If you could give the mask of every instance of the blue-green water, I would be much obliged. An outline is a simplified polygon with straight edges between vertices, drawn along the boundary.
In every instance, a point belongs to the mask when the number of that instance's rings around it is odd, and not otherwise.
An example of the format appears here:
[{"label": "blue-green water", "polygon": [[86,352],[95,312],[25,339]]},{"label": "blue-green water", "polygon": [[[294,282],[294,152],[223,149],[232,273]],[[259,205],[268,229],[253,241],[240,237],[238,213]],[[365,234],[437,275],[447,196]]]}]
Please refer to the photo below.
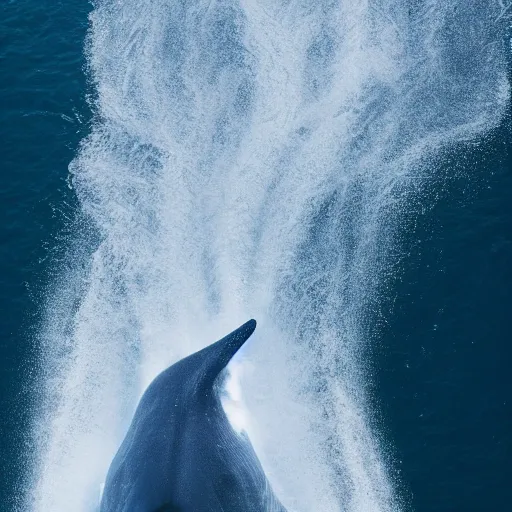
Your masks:
[{"label": "blue-green water", "polygon": [[[75,170],[75,190],[68,187],[68,165],[77,155],[79,142],[93,130],[86,94],[97,94],[92,84],[86,84],[84,37],[88,26],[89,5],[81,2],[32,2],[27,0],[2,4],[2,24],[0,33],[0,66],[2,71],[0,102],[3,186],[1,187],[1,226],[0,267],[2,271],[1,305],[3,317],[0,349],[0,510],[32,510],[28,497],[38,488],[34,511],[41,512],[42,503],[59,503],[55,511],[75,509],[71,498],[69,509],[53,496],[62,484],[61,496],[96,493],[87,486],[102,480],[102,474],[70,479],[54,485],[49,480],[63,475],[57,470],[59,455],[49,456],[34,437],[34,424],[41,423],[56,447],[75,463],[69,467],[95,472],[98,448],[109,450],[122,426],[103,426],[84,440],[78,434],[67,437],[56,427],[48,428],[55,417],[65,417],[47,413],[48,403],[41,400],[44,385],[41,347],[50,352],[53,342],[48,324],[60,325],[63,311],[73,310],[82,296],[63,295],[65,304],[54,298],[55,284],[73,263],[65,250],[82,234],[74,232],[84,223],[74,223],[79,207],[76,194],[81,192],[82,207],[92,216],[102,238],[109,240],[107,254],[99,258],[112,262],[102,280],[111,280],[120,288],[105,302],[96,299],[94,313],[101,321],[102,313],[119,328],[111,335],[137,348],[126,360],[135,368],[145,366],[149,376],[154,369],[139,353],[161,354],[158,335],[148,333],[151,327],[179,330],[165,314],[145,306],[146,287],[157,286],[157,294],[168,292],[164,273],[151,279],[156,264],[168,265],[151,250],[135,254],[130,246],[135,242],[145,249],[151,244],[164,250],[181,248],[168,242],[160,223],[174,228],[169,230],[180,242],[180,228],[186,245],[184,260],[189,258],[191,297],[201,303],[200,288],[194,281],[194,255],[187,253],[202,233],[197,224],[177,223],[173,219],[190,219],[190,212],[174,196],[169,217],[165,209],[149,213],[148,197],[157,204],[163,201],[153,190],[170,186],[162,171],[165,164],[154,165],[148,159],[164,162],[161,152],[163,146],[171,153],[181,147],[186,157],[173,165],[192,166],[194,148],[190,149],[191,141],[201,150],[208,147],[214,155],[224,155],[222,138],[232,144],[238,143],[233,133],[257,124],[257,116],[245,118],[241,113],[247,104],[258,101],[250,86],[242,82],[238,91],[246,91],[246,97],[233,106],[215,89],[213,77],[195,83],[195,92],[204,102],[199,106],[184,98],[182,108],[168,109],[151,84],[163,79],[151,73],[160,68],[140,58],[135,42],[142,32],[151,41],[151,32],[144,25],[125,39],[108,25],[108,12],[97,16],[97,38],[101,30],[128,50],[122,63],[115,44],[103,41],[113,61],[99,71],[109,93],[124,91],[126,99],[111,97],[112,112],[100,107],[95,129],[106,117],[111,126],[100,128],[112,143],[106,150],[101,138],[88,148],[78,165],[94,171]],[[511,367],[509,316],[512,254],[512,155],[510,153],[511,128],[499,105],[492,105],[498,122],[480,135],[472,135],[470,143],[453,143],[435,162],[435,173],[417,182],[417,192],[405,197],[408,205],[397,223],[400,235],[390,251],[400,262],[392,268],[384,293],[378,296],[378,314],[363,331],[373,341],[363,357],[371,361],[373,378],[370,394],[374,417],[379,417],[380,442],[393,460],[386,468],[387,478],[380,478],[376,469],[365,470],[361,482],[379,486],[391,481],[392,493],[401,496],[403,510],[432,511],[507,510],[511,499],[507,483],[510,477],[512,414],[510,409],[508,370]],[[183,61],[194,69],[176,47],[187,47],[188,37],[169,22],[174,31],[167,42],[174,65],[158,64],[167,70],[164,82],[171,97],[183,86],[168,78],[182,73]],[[237,54],[244,51],[234,41],[232,31],[222,24],[222,15],[212,21],[206,16],[205,27],[210,23],[219,33],[218,66],[241,66]],[[288,122],[277,115],[274,124],[266,125],[272,135],[267,144],[275,144],[284,168],[295,150],[310,166],[314,160],[297,148],[308,143],[307,115],[300,136],[287,142],[286,152],[278,144],[279,133],[272,126]],[[222,244],[213,236],[211,245],[218,248],[221,256],[204,253],[205,260],[217,258],[221,276],[210,279],[213,294],[222,297],[224,268],[234,267],[232,276],[234,282],[240,269],[248,268],[239,259],[223,260]],[[296,266],[296,275],[315,273],[311,260],[330,270],[329,279],[335,279],[340,268],[350,273],[351,260],[339,261],[330,267],[331,259],[311,255],[307,249],[298,256],[304,267]],[[344,230],[338,226],[334,240],[328,228],[317,236],[327,251],[340,246],[340,252],[357,248],[359,230]],[[328,81],[310,55],[329,56],[329,46],[309,46],[309,76],[318,77],[318,84],[312,85],[308,102],[321,96]],[[279,296],[284,305],[310,286],[306,278],[289,284],[290,277],[279,277],[286,292],[277,295],[272,306],[257,312],[280,311]],[[169,143],[164,139],[165,131],[152,133],[138,118],[137,107],[150,116],[162,110],[161,123],[169,132],[178,123],[182,131]],[[359,123],[365,124],[373,108],[381,117],[394,116],[392,93],[386,92],[386,102],[351,106],[363,110]],[[76,340],[85,350],[75,354],[75,361],[97,361],[87,359],[88,338],[83,331],[92,332],[82,309],[82,333]],[[232,224],[215,212],[215,198],[203,220],[211,214],[229,239]],[[138,386],[126,375],[121,384],[135,389],[118,398],[128,411]],[[409,122],[414,129],[438,125],[420,110]],[[89,376],[97,370],[84,365],[72,368],[86,390]],[[264,241],[268,224],[273,224],[259,211],[254,229]],[[196,74],[208,74],[212,56],[204,57],[198,50]],[[506,51],[507,41],[504,27],[491,34],[492,43]],[[196,124],[201,110],[222,105],[215,125],[207,115]],[[126,72],[127,79],[119,69],[131,61],[144,70],[145,83],[134,71]],[[272,452],[272,423],[263,428],[265,441],[260,448]],[[428,90],[441,103],[454,100],[447,89]],[[372,142],[393,146],[393,134],[383,140],[369,130],[364,134]],[[453,80],[468,71],[454,65],[441,70]],[[214,313],[223,315],[228,306],[217,297],[210,305]],[[138,22],[126,12],[118,13],[119,27]],[[281,85],[279,73],[270,68],[267,77],[277,90]],[[201,186],[206,198],[215,196],[217,181]],[[360,510],[386,510],[377,497]],[[239,294],[244,315],[247,304],[256,309],[260,303],[246,301],[243,290]],[[218,162],[205,156],[199,167],[207,171]],[[356,463],[345,460],[339,467],[350,476]],[[103,359],[115,366],[118,362],[104,345]],[[356,209],[361,200],[357,194],[342,204]],[[181,189],[178,182],[173,185],[183,195],[191,190],[197,193],[193,182]],[[121,319],[112,317],[112,311],[125,310],[122,300],[131,303]],[[136,162],[138,170],[126,172],[123,159]],[[273,411],[254,402],[255,416]],[[160,10],[148,26],[156,27],[164,18]],[[177,7],[165,14],[179,21],[182,14]],[[124,217],[131,204],[145,215],[136,218],[133,212]],[[144,172],[157,174],[159,178],[148,185]],[[233,189],[228,187],[220,196],[234,209],[228,199]],[[275,263],[272,252],[260,250],[261,257]],[[279,476],[280,467],[270,455],[268,463]],[[396,9],[389,7],[388,15],[403,23]],[[322,288],[311,288],[310,298],[322,295]],[[438,116],[439,125],[450,126],[451,119]],[[342,459],[350,452],[344,444],[337,454]],[[346,151],[349,157],[358,161],[357,148]],[[101,191],[121,190],[107,200]],[[320,363],[310,368],[315,379],[321,369]],[[326,306],[304,310],[304,318]],[[473,98],[468,88],[467,101],[479,101],[478,90]],[[294,211],[285,196],[280,207]],[[229,123],[229,116],[241,116],[240,124]],[[394,137],[411,137],[400,127]],[[456,53],[463,50],[447,45],[443,51]],[[182,290],[184,307],[193,302]],[[273,210],[271,193],[264,208]],[[361,261],[376,262],[364,252]],[[143,225],[142,234],[127,236]],[[359,297],[351,287],[348,290],[351,299]],[[148,15],[148,6],[139,13],[141,19]],[[456,17],[440,9],[438,16]],[[269,169],[273,165],[272,155],[266,155]],[[350,339],[351,333],[345,326],[342,335]],[[190,138],[190,130],[200,133],[195,140]],[[302,341],[305,352],[315,349]],[[162,308],[181,310],[173,303]],[[176,273],[179,265],[164,267]],[[40,470],[40,460],[46,461],[46,469]],[[297,174],[305,169],[295,162]],[[250,183],[258,196],[258,183]],[[328,388],[320,378],[320,391]],[[98,418],[107,425],[108,415]],[[71,419],[67,429],[77,428]],[[456,114],[446,107],[443,109],[453,117]],[[372,190],[358,183],[371,196]],[[339,377],[330,369],[331,380]],[[220,176],[225,183],[232,175]],[[101,173],[113,175],[105,181]],[[119,210],[105,204],[124,206]],[[135,267],[134,277],[126,273]],[[304,298],[296,309],[300,314]],[[187,232],[191,225],[200,230]],[[289,189],[296,186],[289,178]]]}]

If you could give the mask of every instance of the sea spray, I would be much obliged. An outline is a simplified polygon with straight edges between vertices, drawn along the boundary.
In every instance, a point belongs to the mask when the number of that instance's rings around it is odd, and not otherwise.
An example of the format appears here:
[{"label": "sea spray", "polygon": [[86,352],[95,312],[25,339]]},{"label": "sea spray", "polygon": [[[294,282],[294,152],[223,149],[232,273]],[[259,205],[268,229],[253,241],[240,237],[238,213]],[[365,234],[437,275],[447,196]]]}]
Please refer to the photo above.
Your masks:
[{"label": "sea spray", "polygon": [[258,333],[237,362],[235,377],[243,396],[236,413],[251,437],[276,492],[290,511],[388,511],[402,508],[384,453],[393,440],[380,437],[369,400],[368,332],[382,290],[393,267],[390,256],[413,183],[416,195],[426,186],[443,149],[481,136],[501,120],[509,96],[498,5],[420,1],[411,7],[408,2],[195,1],[106,1],[96,0],[86,47],[90,76],[96,92],[93,102],[95,121],[70,168],[83,219],[97,234],[86,265],[77,267],[74,279],[82,283],[76,309],[51,294],[48,300],[48,329],[42,332],[53,372],[47,383],[48,406],[41,415],[41,448],[35,462],[35,485],[29,500],[34,512],[92,511],[97,508],[98,492],[140,395],[155,375],[167,365],[219,338],[252,316],[259,321]]}]

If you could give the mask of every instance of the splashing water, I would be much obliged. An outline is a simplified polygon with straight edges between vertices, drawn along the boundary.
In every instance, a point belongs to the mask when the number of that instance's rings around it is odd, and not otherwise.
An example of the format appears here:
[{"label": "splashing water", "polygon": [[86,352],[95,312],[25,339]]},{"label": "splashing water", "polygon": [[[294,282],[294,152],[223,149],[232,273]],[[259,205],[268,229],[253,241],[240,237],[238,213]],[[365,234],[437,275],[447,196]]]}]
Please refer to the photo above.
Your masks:
[{"label": "splashing water", "polygon": [[388,511],[402,508],[385,457],[387,442],[379,437],[369,399],[368,326],[393,265],[389,257],[411,189],[436,170],[429,162],[445,147],[480,136],[501,121],[509,96],[499,22],[500,6],[489,3],[422,1],[334,1],[246,0],[239,1],[96,0],[86,49],[90,75],[96,87],[95,122],[71,166],[72,182],[81,203],[82,223],[96,230],[94,243],[48,301],[48,326],[42,336],[47,372],[47,392],[30,506],[34,512],[96,511],[99,490],[141,393],[158,372],[176,360],[218,339],[252,316],[260,322],[257,332],[234,366],[233,397],[224,404],[234,423],[247,430],[279,497],[290,511]]}]

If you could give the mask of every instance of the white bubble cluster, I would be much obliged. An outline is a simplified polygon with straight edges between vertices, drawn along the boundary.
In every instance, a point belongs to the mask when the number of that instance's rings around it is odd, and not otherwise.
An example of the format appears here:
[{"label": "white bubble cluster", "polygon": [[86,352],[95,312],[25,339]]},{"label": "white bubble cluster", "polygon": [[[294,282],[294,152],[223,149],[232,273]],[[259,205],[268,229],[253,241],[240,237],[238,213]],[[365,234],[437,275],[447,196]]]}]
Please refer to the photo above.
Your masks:
[{"label": "white bubble cluster", "polygon": [[273,486],[288,510],[297,512],[384,511],[401,509],[385,454],[387,441],[380,437],[368,395],[368,325],[377,310],[378,295],[393,267],[389,256],[396,243],[395,234],[412,188],[421,194],[421,184],[436,170],[431,164],[444,148],[479,137],[501,121],[509,96],[501,33],[492,2],[297,0],[185,1],[171,0],[95,0],[87,46],[88,72],[95,89],[95,122],[71,166],[72,182],[80,201],[82,222],[92,225],[98,236],[90,257],[64,277],[48,300],[48,328],[42,333],[48,366],[47,401],[39,422],[40,451],[35,457],[35,483],[28,501],[33,512],[87,512],[96,510],[100,486],[142,391],[162,368],[219,338],[253,316],[259,327],[238,360],[226,408],[238,428],[247,430]]}]

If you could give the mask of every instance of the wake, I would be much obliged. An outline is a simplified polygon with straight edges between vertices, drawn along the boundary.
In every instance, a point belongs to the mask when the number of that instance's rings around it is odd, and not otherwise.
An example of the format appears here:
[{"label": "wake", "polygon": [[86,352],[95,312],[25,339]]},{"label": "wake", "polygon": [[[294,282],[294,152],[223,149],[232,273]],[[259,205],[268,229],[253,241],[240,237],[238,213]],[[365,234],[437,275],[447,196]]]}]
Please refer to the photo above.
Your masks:
[{"label": "wake", "polygon": [[247,430],[277,495],[289,511],[389,511],[402,509],[391,462],[392,440],[383,438],[370,399],[369,333],[394,265],[391,256],[412,193],[417,198],[435,172],[435,161],[445,148],[480,137],[499,123],[507,106],[509,91],[499,21],[499,5],[484,3],[478,6],[429,0],[417,2],[383,1],[211,1],[97,0],[93,11],[86,49],[94,91],[95,125],[69,168],[81,208],[81,222],[95,231],[80,260],[49,295],[47,328],[41,335],[46,371],[47,398],[38,429],[39,451],[34,461],[34,485],[28,500],[33,512],[94,511],[109,463],[123,438],[137,400],[155,375],[173,362],[205,346],[250,316],[259,320],[258,338],[233,366],[232,400],[225,405],[233,422]]}]

